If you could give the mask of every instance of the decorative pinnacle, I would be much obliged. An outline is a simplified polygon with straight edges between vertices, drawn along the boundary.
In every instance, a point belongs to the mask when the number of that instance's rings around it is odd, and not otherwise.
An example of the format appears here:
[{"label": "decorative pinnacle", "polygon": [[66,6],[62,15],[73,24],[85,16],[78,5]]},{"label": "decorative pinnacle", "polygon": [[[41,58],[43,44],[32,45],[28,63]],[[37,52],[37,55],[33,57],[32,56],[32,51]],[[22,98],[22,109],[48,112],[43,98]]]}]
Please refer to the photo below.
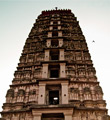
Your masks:
[{"label": "decorative pinnacle", "polygon": [[58,8],[59,7],[55,7],[56,11]]}]

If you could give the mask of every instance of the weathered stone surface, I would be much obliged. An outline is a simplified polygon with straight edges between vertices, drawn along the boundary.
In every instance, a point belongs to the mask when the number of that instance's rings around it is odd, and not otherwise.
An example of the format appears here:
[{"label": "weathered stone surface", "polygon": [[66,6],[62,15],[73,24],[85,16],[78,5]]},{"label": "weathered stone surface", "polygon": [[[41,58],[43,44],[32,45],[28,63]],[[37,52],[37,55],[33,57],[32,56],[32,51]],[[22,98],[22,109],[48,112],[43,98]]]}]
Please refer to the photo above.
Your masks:
[{"label": "weathered stone surface", "polygon": [[95,67],[94,68],[85,38],[79,25],[79,23],[73,13],[69,10],[63,10],[55,9],[57,10],[44,11],[40,14],[36,20],[36,22],[33,26],[24,46],[18,65],[17,69],[14,74],[14,78],[6,95],[6,103],[3,104],[3,110],[1,113],[2,117],[0,120],[42,120],[48,120],[52,119],[57,120],[110,120],[110,118],[107,114],[106,104],[103,98],[103,93],[102,89],[97,80]]},{"label": "weathered stone surface", "polygon": [[106,116],[103,116],[102,120],[110,120],[110,116],[108,115],[104,115]]}]

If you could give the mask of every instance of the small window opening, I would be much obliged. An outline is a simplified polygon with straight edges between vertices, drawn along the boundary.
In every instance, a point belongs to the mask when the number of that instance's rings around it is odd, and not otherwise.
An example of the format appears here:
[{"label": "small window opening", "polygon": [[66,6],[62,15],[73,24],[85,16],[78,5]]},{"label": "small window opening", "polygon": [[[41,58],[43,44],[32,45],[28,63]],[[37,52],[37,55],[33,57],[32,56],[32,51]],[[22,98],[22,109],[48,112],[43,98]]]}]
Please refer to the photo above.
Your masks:
[{"label": "small window opening", "polygon": [[52,40],[51,43],[52,46],[58,46],[59,43],[58,40]]},{"label": "small window opening", "polygon": [[57,31],[55,31],[53,32],[52,33],[53,38],[54,36],[58,36],[58,32]]},{"label": "small window opening", "polygon": [[54,20],[53,24],[57,24],[59,22],[55,21]]},{"label": "small window opening", "polygon": [[51,56],[51,60],[58,60],[59,59],[59,55],[58,54],[54,55],[56,54],[52,55]]},{"label": "small window opening", "polygon": [[59,104],[59,91],[57,90],[55,91],[49,91],[49,104],[51,105],[55,105]]},{"label": "small window opening", "polygon": [[51,60],[59,60],[59,51],[52,51],[50,52]]},{"label": "small window opening", "polygon": [[49,68],[50,78],[59,78],[59,77],[60,73],[59,75],[60,66],[58,65],[50,65]]},{"label": "small window opening", "polygon": [[57,26],[53,26],[53,30],[57,30],[58,27]]}]

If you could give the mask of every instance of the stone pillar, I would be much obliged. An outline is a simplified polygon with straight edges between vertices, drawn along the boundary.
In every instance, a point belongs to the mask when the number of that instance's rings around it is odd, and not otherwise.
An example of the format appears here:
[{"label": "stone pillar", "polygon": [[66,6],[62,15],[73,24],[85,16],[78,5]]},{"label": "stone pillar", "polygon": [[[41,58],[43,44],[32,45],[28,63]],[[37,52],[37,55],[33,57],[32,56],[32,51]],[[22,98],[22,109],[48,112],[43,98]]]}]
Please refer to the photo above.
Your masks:
[{"label": "stone pillar", "polygon": [[58,26],[58,30],[62,29],[61,28],[61,26]]},{"label": "stone pillar", "polygon": [[39,93],[38,100],[38,104],[45,104],[45,97],[46,92],[45,88],[46,90],[46,85],[44,84],[39,84]]},{"label": "stone pillar", "polygon": [[62,37],[62,31],[59,31],[58,34],[59,37]]},{"label": "stone pillar", "polygon": [[51,45],[51,40],[49,39],[47,39],[47,44],[46,42],[47,47],[50,47]]},{"label": "stone pillar", "polygon": [[62,47],[63,43],[63,39],[58,39],[59,43],[59,46]]},{"label": "stone pillar", "polygon": [[49,61],[49,52],[50,54],[49,50],[45,50],[45,61]]},{"label": "stone pillar", "polygon": [[50,25],[49,30],[52,30],[53,28],[53,26],[51,26]]},{"label": "stone pillar", "polygon": [[65,78],[66,74],[65,76],[65,63],[60,63],[60,76],[61,78]]},{"label": "stone pillar", "polygon": [[60,60],[64,60],[64,49],[60,49]]},{"label": "stone pillar", "polygon": [[37,111],[32,111],[33,115],[33,120],[41,120],[41,116],[43,114],[38,112],[37,114]]},{"label": "stone pillar", "polygon": [[52,37],[52,32],[48,32],[48,37]]},{"label": "stone pillar", "polygon": [[68,104],[68,83],[61,83],[62,87],[62,104]]},{"label": "stone pillar", "polygon": [[65,120],[72,120],[72,115],[65,115]]},{"label": "stone pillar", "polygon": [[59,22],[58,20],[58,24],[61,24],[60,20]]},{"label": "stone pillar", "polygon": [[48,64],[43,64],[43,67],[42,78],[48,78]]},{"label": "stone pillar", "polygon": [[35,116],[34,115],[33,120],[41,120],[41,116]]},{"label": "stone pillar", "polygon": [[72,120],[73,110],[68,110],[65,112],[64,113],[65,120]]}]

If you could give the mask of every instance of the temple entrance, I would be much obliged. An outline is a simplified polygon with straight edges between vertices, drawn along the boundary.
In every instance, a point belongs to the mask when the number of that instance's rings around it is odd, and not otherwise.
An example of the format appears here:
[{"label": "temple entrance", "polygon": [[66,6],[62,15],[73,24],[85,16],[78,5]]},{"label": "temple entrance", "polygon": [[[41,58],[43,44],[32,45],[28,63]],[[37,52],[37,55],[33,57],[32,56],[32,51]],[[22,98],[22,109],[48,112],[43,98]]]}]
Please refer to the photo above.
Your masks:
[{"label": "temple entrance", "polygon": [[49,104],[51,105],[55,105],[59,104],[59,91],[57,90],[53,91],[49,91]]},{"label": "temple entrance", "polygon": [[64,116],[63,113],[51,113],[49,114],[42,114],[42,119],[40,120],[64,120]]}]

